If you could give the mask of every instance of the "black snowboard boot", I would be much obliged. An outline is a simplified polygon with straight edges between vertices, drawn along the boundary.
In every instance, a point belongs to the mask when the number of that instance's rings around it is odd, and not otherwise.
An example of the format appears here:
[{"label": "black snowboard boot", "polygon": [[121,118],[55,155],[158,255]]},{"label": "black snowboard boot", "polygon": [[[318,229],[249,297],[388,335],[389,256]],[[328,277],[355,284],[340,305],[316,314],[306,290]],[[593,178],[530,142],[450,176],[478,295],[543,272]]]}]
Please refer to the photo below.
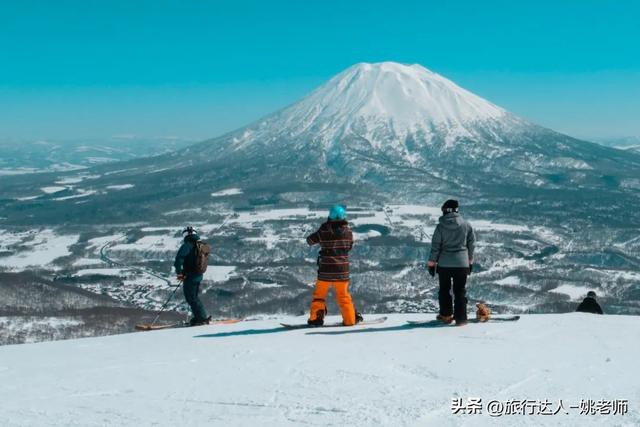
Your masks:
[{"label": "black snowboard boot", "polygon": [[355,312],[355,316],[356,324],[357,324],[363,321],[363,316],[360,312],[356,311]]},{"label": "black snowboard boot", "polygon": [[324,318],[327,313],[327,309],[322,310],[318,310],[316,313],[316,319],[313,320],[309,319],[307,323],[308,325],[313,326],[323,326],[324,322]]},{"label": "black snowboard boot", "polygon": [[438,314],[436,317],[437,320],[447,324],[451,324],[453,321],[453,315],[446,315]]},{"label": "black snowboard boot", "polygon": [[211,315],[206,318],[207,319],[200,320],[193,318],[190,321],[190,326],[198,326],[210,324],[212,319]]}]

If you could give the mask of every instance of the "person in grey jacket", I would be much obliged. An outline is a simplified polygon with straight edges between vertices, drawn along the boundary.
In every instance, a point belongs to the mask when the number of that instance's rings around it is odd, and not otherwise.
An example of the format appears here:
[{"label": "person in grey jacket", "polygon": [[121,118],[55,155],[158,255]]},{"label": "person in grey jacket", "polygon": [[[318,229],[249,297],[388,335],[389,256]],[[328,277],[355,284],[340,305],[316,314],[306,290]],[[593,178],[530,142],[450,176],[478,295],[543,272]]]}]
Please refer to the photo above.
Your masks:
[{"label": "person in grey jacket", "polygon": [[[429,272],[433,277],[437,271],[439,278],[439,304],[440,308],[437,319],[449,324],[455,319],[457,327],[467,323],[467,311],[466,286],[467,276],[473,271],[475,234],[471,226],[459,213],[459,203],[455,200],[447,200],[442,207],[442,213],[433,235],[428,265]],[[454,302],[452,301],[451,290],[453,285]]]}]

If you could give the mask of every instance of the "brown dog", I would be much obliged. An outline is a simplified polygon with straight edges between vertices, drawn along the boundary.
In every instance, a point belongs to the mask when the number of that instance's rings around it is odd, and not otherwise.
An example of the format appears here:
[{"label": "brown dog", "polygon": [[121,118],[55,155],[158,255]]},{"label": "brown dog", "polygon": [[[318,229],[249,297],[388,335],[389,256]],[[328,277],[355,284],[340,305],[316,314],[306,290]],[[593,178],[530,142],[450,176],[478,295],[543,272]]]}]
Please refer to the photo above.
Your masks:
[{"label": "brown dog", "polygon": [[481,322],[485,322],[489,320],[491,316],[491,310],[488,306],[483,303],[477,303],[476,306],[477,307],[476,316],[477,320]]}]

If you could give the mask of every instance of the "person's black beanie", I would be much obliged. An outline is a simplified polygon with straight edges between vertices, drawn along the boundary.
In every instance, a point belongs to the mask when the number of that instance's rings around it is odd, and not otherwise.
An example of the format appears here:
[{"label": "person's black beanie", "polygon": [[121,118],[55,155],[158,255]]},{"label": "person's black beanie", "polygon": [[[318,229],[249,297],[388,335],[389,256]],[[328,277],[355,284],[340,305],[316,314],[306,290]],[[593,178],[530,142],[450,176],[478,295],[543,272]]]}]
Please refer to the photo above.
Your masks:
[{"label": "person's black beanie", "polygon": [[459,204],[457,200],[449,199],[443,204],[441,209],[444,215],[445,214],[453,212],[458,212],[459,210]]}]

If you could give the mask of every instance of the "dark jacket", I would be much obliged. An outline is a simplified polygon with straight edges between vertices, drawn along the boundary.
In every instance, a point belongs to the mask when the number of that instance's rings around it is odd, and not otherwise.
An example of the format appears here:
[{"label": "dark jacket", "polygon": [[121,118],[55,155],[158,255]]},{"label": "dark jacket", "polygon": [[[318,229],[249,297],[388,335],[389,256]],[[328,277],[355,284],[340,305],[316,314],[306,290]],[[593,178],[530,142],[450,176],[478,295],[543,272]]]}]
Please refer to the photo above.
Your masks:
[{"label": "dark jacket", "polygon": [[174,264],[175,270],[177,274],[185,274],[189,279],[198,281],[203,279],[203,274],[194,273],[195,265],[195,256],[194,243],[200,239],[197,234],[192,234],[185,236],[183,243],[177,253]]},{"label": "dark jacket", "polygon": [[591,297],[586,297],[579,305],[576,310],[578,312],[583,312],[597,314],[603,314],[602,310],[595,298]]},{"label": "dark jacket", "polygon": [[353,236],[347,222],[343,220],[333,221],[329,220],[321,225],[319,229],[307,237],[307,244],[312,245],[319,244],[321,248],[318,261],[318,280],[329,281],[349,281],[349,258],[348,254],[353,245]]},{"label": "dark jacket", "polygon": [[433,235],[430,255],[429,260],[437,262],[439,267],[448,267],[469,268],[469,259],[473,258],[475,243],[475,234],[470,224],[457,213],[448,213],[440,218]]}]

